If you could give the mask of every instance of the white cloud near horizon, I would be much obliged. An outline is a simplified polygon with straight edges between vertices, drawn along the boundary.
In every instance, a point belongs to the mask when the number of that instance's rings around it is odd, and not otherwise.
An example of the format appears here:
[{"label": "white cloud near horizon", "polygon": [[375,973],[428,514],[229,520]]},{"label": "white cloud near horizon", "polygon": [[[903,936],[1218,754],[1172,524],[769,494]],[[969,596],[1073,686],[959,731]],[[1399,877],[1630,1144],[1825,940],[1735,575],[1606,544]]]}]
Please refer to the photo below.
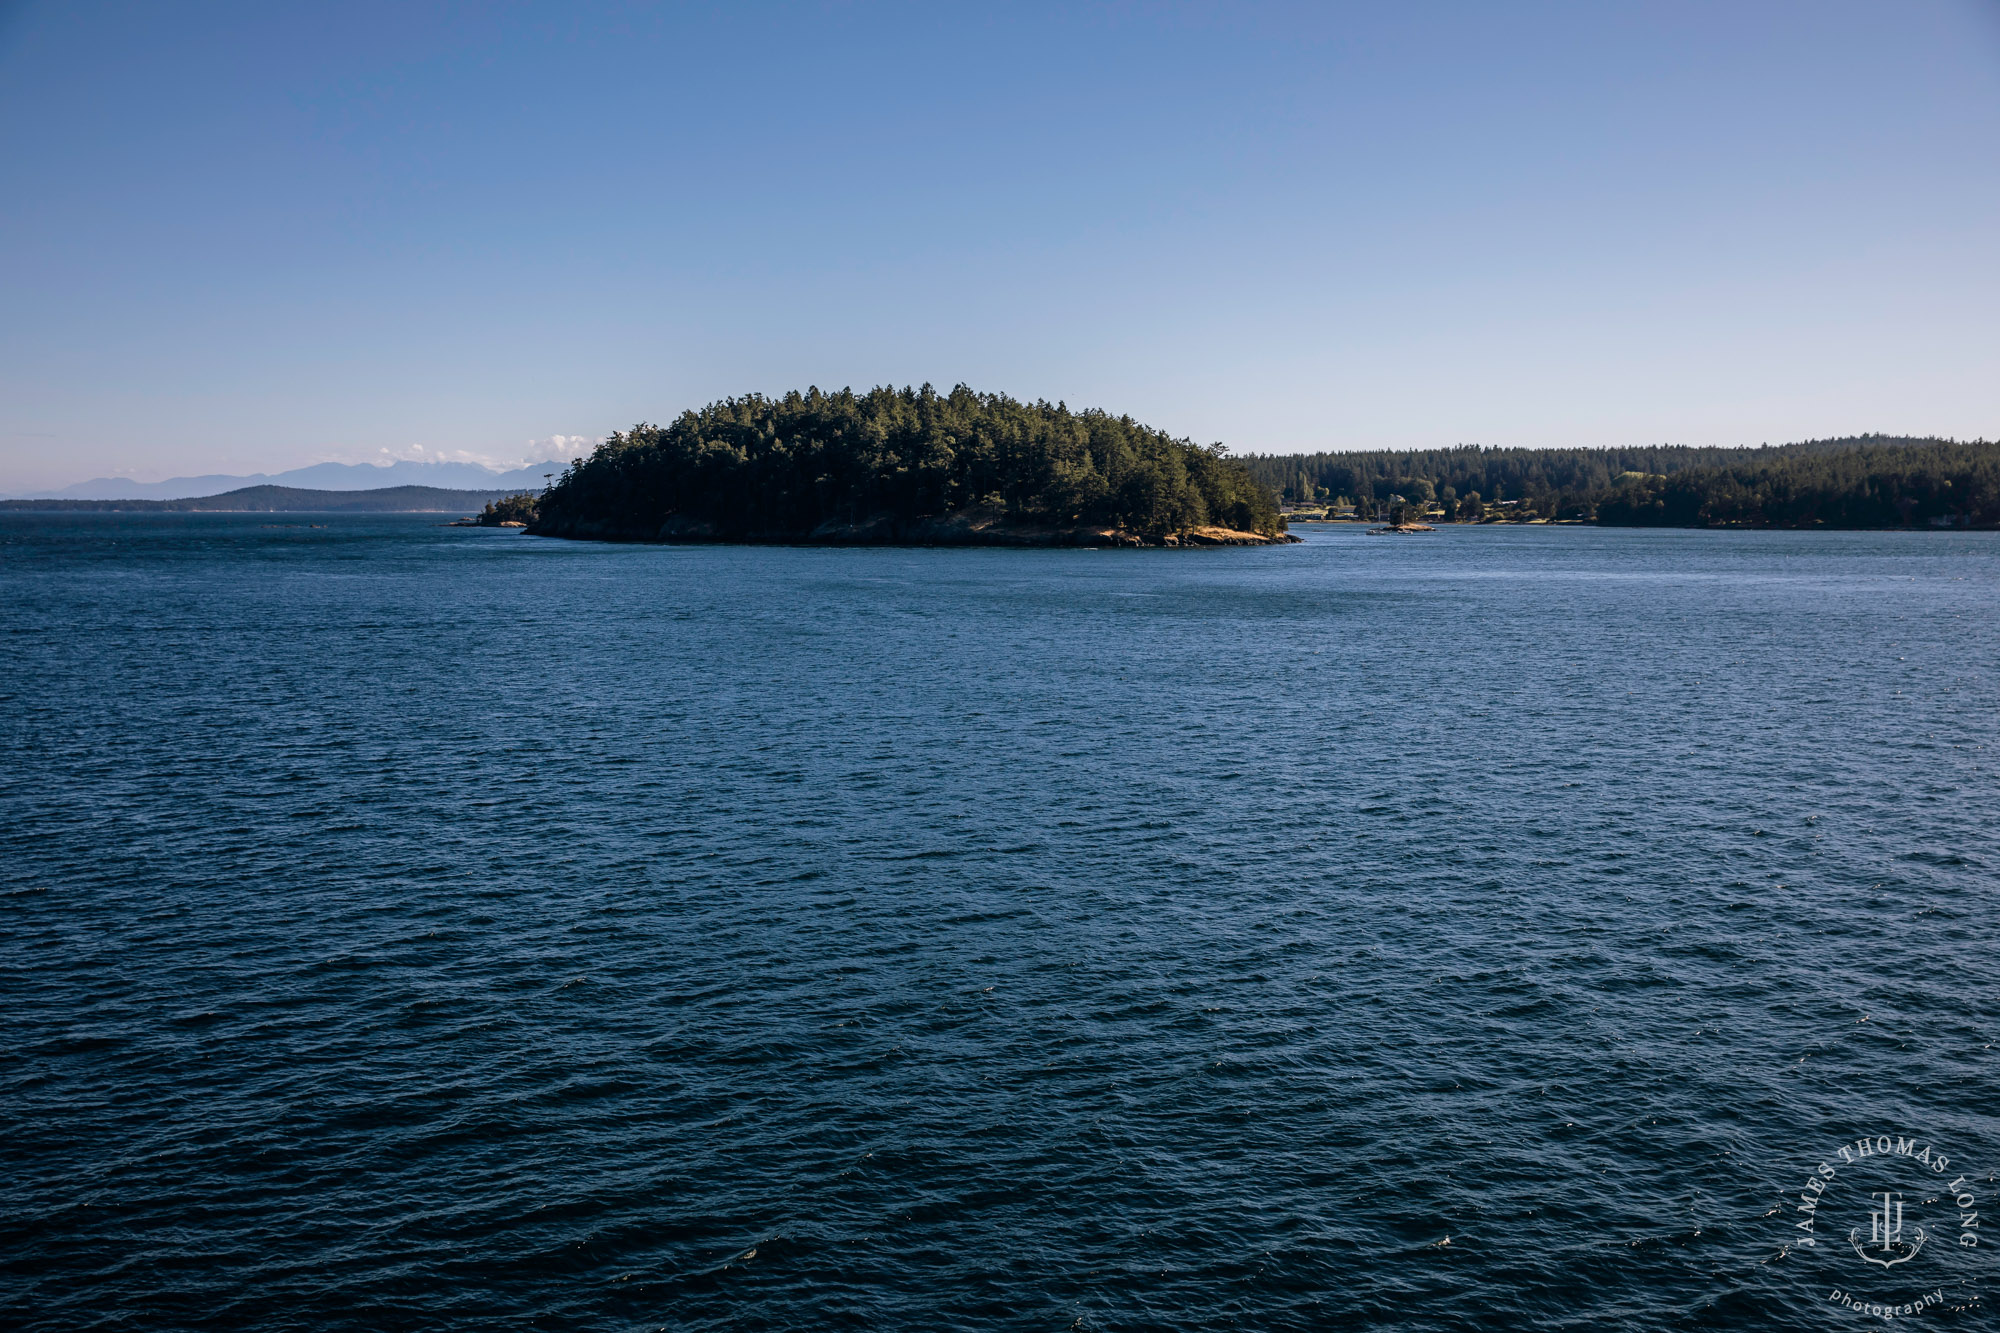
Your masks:
[{"label": "white cloud near horizon", "polygon": [[526,441],[520,448],[490,450],[437,448],[413,443],[396,448],[380,447],[373,456],[336,456],[314,461],[323,462],[369,463],[380,466],[390,466],[397,462],[466,463],[502,472],[552,460],[564,463],[593,449],[603,437],[583,435],[556,434]]}]

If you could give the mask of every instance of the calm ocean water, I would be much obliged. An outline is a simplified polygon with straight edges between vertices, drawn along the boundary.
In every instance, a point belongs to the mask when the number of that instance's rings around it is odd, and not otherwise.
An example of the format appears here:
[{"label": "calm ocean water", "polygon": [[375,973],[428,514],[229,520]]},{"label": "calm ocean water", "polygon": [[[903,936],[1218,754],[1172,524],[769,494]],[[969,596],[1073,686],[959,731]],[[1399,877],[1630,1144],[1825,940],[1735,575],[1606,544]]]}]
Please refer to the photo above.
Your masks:
[{"label": "calm ocean water", "polygon": [[1844,1219],[1801,1248],[1797,1197],[1826,1161],[1865,1240],[1873,1168],[1836,1150],[1877,1133],[1921,1139],[1991,1214],[1999,1155],[2000,535],[1450,529],[1416,540],[1320,530],[1287,550],[1113,552],[646,548],[559,543],[405,517],[11,515],[0,520],[0,906],[0,1321],[17,1328],[1120,1329],[1870,1327],[1830,1292],[1945,1292],[1923,1319],[1993,1328],[1976,1248],[1942,1184],[1905,1192],[1931,1243],[1901,1267],[1858,1263]]}]

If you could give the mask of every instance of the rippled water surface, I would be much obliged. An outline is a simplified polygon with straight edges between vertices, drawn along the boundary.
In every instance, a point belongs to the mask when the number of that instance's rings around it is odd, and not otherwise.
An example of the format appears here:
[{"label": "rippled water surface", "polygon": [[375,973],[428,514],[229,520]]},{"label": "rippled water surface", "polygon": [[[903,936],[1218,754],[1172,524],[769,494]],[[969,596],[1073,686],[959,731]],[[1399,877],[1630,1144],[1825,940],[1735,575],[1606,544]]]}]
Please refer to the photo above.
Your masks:
[{"label": "rippled water surface", "polygon": [[[2000,538],[1988,533],[1829,534],[1453,529],[1409,540],[1322,529],[1291,549],[1127,552],[642,548],[560,543],[406,517],[20,516],[0,517],[0,1132],[0,1321],[23,1328],[1102,1329],[1868,1327],[1827,1292],[1868,1276],[1830,1244],[1803,1250],[1788,1206],[1836,1146],[1881,1131],[1936,1141],[1990,1201],[2000,1156],[1995,871],[2000,864]],[[1953,1297],[1924,1318],[1991,1328],[1954,1223],[1906,1271]]]}]

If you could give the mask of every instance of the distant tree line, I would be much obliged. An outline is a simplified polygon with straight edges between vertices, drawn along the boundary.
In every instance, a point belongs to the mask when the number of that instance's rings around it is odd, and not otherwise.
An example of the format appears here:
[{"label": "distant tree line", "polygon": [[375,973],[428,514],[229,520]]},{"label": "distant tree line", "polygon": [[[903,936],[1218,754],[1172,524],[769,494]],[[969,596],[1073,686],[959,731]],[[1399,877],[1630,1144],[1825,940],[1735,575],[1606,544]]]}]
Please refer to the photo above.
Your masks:
[{"label": "distant tree line", "polygon": [[1108,413],[976,392],[962,385],[942,394],[927,385],[920,388],[792,392],[776,399],[755,395],[718,401],[663,426],[642,424],[612,436],[588,458],[576,460],[539,499],[536,531],[651,535],[670,518],[702,523],[722,535],[768,539],[803,538],[826,524],[947,515],[974,505],[998,506],[1008,520],[1025,525],[1101,525],[1156,535],[1214,525],[1272,536],[1283,527],[1271,492],[1218,445],[1202,446]]},{"label": "distant tree line", "polygon": [[1244,460],[1250,475],[1288,504],[1352,502],[1362,517],[1387,516],[1392,497],[1401,496],[1414,507],[1437,504],[1448,519],[1477,521],[1496,517],[1581,519],[1616,525],[1805,527],[2000,526],[2000,443],[1870,435],[1744,450],[1669,446],[1632,449],[1483,449],[1473,446],[1439,450],[1252,456]]}]

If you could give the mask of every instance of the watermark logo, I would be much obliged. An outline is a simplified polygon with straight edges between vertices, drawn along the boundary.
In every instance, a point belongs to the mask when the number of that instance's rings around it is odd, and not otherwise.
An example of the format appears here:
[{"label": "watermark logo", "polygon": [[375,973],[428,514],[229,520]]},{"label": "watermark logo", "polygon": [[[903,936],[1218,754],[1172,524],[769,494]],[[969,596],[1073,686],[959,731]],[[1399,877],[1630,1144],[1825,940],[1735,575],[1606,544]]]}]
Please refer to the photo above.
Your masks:
[{"label": "watermark logo", "polygon": [[1870,1233],[1868,1245],[1864,1247],[1860,1242],[1858,1228],[1850,1232],[1849,1240],[1855,1251],[1865,1262],[1888,1268],[1912,1259],[1921,1249],[1927,1237],[1921,1228],[1915,1228],[1913,1244],[1903,1244],[1903,1196],[1899,1191],[1877,1191],[1872,1197],[1879,1201],[1879,1207],[1870,1211]]},{"label": "watermark logo", "polygon": [[1793,1244],[1802,1256],[1817,1255],[1834,1281],[1828,1300],[1848,1311],[1888,1320],[1947,1309],[1960,1310],[1980,1304],[1974,1281],[1988,1248],[1981,1214],[1988,1177],[1976,1177],[1930,1140],[1906,1134],[1867,1136],[1839,1146],[1812,1169],[1785,1208]]}]

